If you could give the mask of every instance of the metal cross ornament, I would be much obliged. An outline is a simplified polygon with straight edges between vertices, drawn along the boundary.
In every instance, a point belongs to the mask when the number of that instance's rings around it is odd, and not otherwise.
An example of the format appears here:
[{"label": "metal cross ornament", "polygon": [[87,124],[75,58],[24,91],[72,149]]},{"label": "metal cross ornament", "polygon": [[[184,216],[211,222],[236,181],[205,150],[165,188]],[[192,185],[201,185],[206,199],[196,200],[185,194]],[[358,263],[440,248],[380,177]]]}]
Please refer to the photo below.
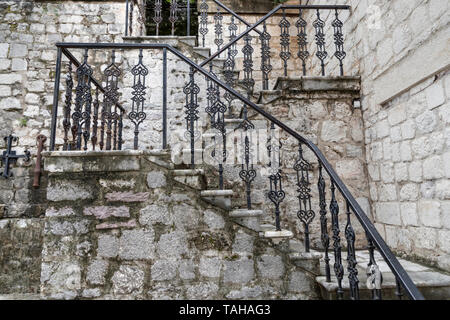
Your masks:
[{"label": "metal cross ornament", "polygon": [[16,151],[12,151],[12,143],[18,141],[18,138],[11,135],[7,136],[9,137],[4,137],[5,142],[7,147],[7,150],[3,152],[1,159],[4,169],[2,176],[6,179],[12,176],[12,174],[10,171],[10,166],[11,164],[15,164],[19,158],[24,158],[27,163],[30,159],[30,151],[26,150],[24,155],[16,155]]}]

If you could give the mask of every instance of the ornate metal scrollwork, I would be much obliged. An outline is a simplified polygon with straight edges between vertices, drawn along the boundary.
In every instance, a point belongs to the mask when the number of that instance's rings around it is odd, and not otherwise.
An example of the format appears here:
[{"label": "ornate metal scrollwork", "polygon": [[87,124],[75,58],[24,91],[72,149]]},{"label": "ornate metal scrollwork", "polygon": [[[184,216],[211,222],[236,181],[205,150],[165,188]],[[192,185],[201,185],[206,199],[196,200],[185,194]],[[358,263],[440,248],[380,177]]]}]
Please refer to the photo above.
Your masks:
[{"label": "ornate metal scrollwork", "polygon": [[215,38],[214,43],[216,44],[218,52],[220,49],[220,48],[223,44],[223,37],[222,26],[223,16],[220,11],[220,7],[217,7],[217,12],[214,16],[215,26]]},{"label": "ornate metal scrollwork", "polygon": [[271,125],[267,148],[270,162],[269,161],[269,166],[270,176],[269,174],[270,188],[268,194],[268,198],[275,206],[275,225],[277,231],[281,231],[280,218],[280,206],[286,195],[283,189],[282,184],[281,155],[280,154],[282,145],[280,140],[276,139],[275,132],[275,127],[273,123]]},{"label": "ornate metal scrollwork", "polygon": [[243,54],[244,54],[243,67],[244,75],[243,84],[246,89],[247,94],[247,98],[251,99],[250,98],[253,92],[253,90],[255,82],[252,75],[253,71],[253,62],[252,55],[254,51],[253,47],[251,46],[251,42],[252,38],[248,32],[244,37],[244,40],[245,44],[242,50]]},{"label": "ornate metal scrollwork", "polygon": [[[77,150],[81,150],[82,138],[82,134],[85,142],[84,150],[87,150],[87,144],[90,133],[90,115],[92,99],[91,92],[91,79],[93,72],[87,61],[88,59],[88,49],[85,49],[84,60],[82,64],[77,69],[77,76],[78,82],[76,90],[76,102],[75,111],[72,115],[74,126],[76,126],[77,133],[76,146]],[[84,126],[84,132],[83,129],[83,124]]]},{"label": "ornate metal scrollwork", "polygon": [[144,110],[146,90],[146,78],[149,72],[147,68],[143,63],[143,51],[141,48],[140,50],[138,63],[132,68],[131,72],[134,78],[133,83],[132,90],[132,111],[128,114],[128,118],[132,121],[135,126],[134,149],[137,150],[138,146],[139,126],[146,118],[146,114]]},{"label": "ornate metal scrollwork", "polygon": [[202,1],[199,7],[200,11],[200,15],[199,32],[201,34],[202,38],[202,46],[205,47],[205,37],[208,32],[208,27],[207,29],[208,23],[208,5],[206,1],[207,0],[202,0]]},{"label": "ornate metal scrollwork", "polygon": [[347,223],[345,229],[345,233],[347,244],[347,261],[348,265],[347,269],[349,273],[350,295],[351,300],[359,300],[358,272],[356,267],[357,265],[355,250],[355,233],[352,226],[350,216],[351,214],[348,201],[347,203]]},{"label": "ornate metal scrollwork", "polygon": [[343,66],[343,61],[346,56],[346,52],[344,50],[344,42],[342,30],[343,24],[341,20],[339,18],[338,11],[336,8],[335,15],[335,19],[332,23],[333,29],[334,27],[334,39],[336,50],[335,54],[333,55],[339,60],[340,70],[340,75],[342,76],[344,75]]},{"label": "ornate metal scrollwork", "polygon": [[287,63],[291,55],[290,50],[290,37],[289,33],[290,23],[287,19],[285,9],[282,10],[283,14],[282,18],[279,23],[281,35],[280,36],[280,40],[281,48],[280,57],[283,61],[284,69],[284,75],[286,78],[287,74]]},{"label": "ornate metal scrollwork", "polygon": [[[228,48],[227,53],[227,57],[224,63],[224,73],[225,83],[233,89],[235,85],[235,78],[234,74],[235,66],[235,58],[238,52],[236,49],[236,42]],[[230,33],[230,41],[232,41],[236,38],[237,26],[234,21],[234,17],[231,15],[231,20],[228,29]],[[235,99],[234,95],[227,91],[224,93],[224,98],[227,102],[228,108],[231,113],[231,102]]]},{"label": "ornate metal scrollwork", "polygon": [[297,56],[302,60],[302,64],[303,74],[305,77],[306,73],[306,60],[309,56],[310,54],[307,48],[308,43],[307,40],[307,36],[306,31],[307,23],[303,18],[303,12],[301,8],[299,11],[299,18],[296,23],[297,30],[298,34],[297,36],[298,38],[298,42],[299,50]]},{"label": "ornate metal scrollwork", "polygon": [[171,30],[171,34],[173,37],[175,30],[175,23],[177,22],[178,18],[177,12],[178,8],[178,5],[177,0],[171,0],[170,8],[170,12],[169,21],[170,21],[172,25]]},{"label": "ornate metal scrollwork", "polygon": [[153,21],[155,22],[156,26],[156,36],[160,35],[159,34],[159,26],[162,21],[162,14],[161,16],[162,8],[162,0],[155,0],[154,9],[154,14]]},{"label": "ornate metal scrollwork", "polygon": [[196,134],[196,125],[199,118],[198,103],[198,96],[200,89],[195,82],[194,70],[192,66],[189,73],[190,81],[186,85],[183,90],[183,91],[186,96],[185,114],[186,126],[186,137],[190,138],[191,156],[191,167],[195,167],[195,141],[198,136]]},{"label": "ornate metal scrollwork", "polygon": [[338,282],[338,286],[337,293],[338,299],[343,299],[343,295],[342,282],[344,274],[344,269],[342,263],[341,248],[340,239],[339,220],[338,222],[339,207],[335,195],[335,185],[333,181],[331,183],[331,195],[330,210],[332,218],[333,243],[334,255],[335,260],[334,265],[334,269],[336,277]]},{"label": "ornate metal scrollwork", "polygon": [[93,114],[93,124],[91,141],[92,145],[94,151],[97,143],[98,119],[99,111],[99,91],[97,87],[95,94],[95,97],[93,105],[94,109]]},{"label": "ornate metal scrollwork", "polygon": [[309,253],[310,249],[309,226],[313,220],[315,216],[315,212],[311,209],[311,191],[309,177],[309,173],[311,170],[311,166],[309,162],[304,158],[302,147],[303,146],[299,145],[299,155],[297,160],[293,167],[296,172],[297,180],[297,188],[299,203],[299,211],[297,212],[297,216],[303,224],[304,228],[305,236],[305,251]]},{"label": "ornate metal scrollwork", "polygon": [[330,261],[329,254],[329,247],[330,239],[328,233],[327,220],[326,213],[327,215],[326,204],[326,196],[325,181],[323,177],[322,170],[322,166],[319,162],[319,177],[318,182],[319,200],[320,214],[321,236],[321,241],[325,251],[324,257],[325,265],[325,271],[327,282],[331,282],[331,275],[329,261]]},{"label": "ornate metal scrollwork", "polygon": [[68,71],[66,79],[66,90],[64,110],[63,129],[64,127],[64,141],[63,150],[68,150],[72,149],[72,148],[69,143],[69,137],[68,137],[71,126],[71,118],[70,120],[71,114],[72,96],[73,84],[74,84],[72,76],[72,64],[73,63],[69,62],[68,69]]},{"label": "ornate metal scrollwork", "polygon": [[269,47],[271,36],[267,31],[266,23],[264,20],[263,27],[263,31],[260,35],[261,47],[261,68],[263,79],[263,90],[268,90],[268,86],[269,74],[272,70],[272,66],[270,63],[270,45]]},{"label": "ornate metal scrollwork", "polygon": [[113,111],[117,103],[119,98],[118,83],[121,72],[115,61],[115,52],[113,49],[111,58],[112,60],[111,64],[105,69],[104,74],[106,80],[106,84],[104,96],[102,115],[102,124],[101,135],[100,148],[103,149],[104,143],[104,135],[105,129],[104,130],[105,123],[107,127],[106,132],[106,150],[111,150],[112,138],[112,127],[114,119],[117,118],[117,113]]},{"label": "ornate metal scrollwork", "polygon": [[328,55],[326,51],[326,47],[324,29],[325,23],[320,17],[320,13],[318,9],[317,12],[317,19],[313,22],[313,26],[315,29],[315,37],[317,48],[316,56],[318,57],[321,62],[322,77],[323,76],[325,76],[325,66],[324,61]]},{"label": "ornate metal scrollwork", "polygon": [[253,123],[247,118],[247,107],[248,106],[244,105],[244,118],[237,128],[237,129],[241,130],[241,142],[243,147],[241,171],[239,173],[240,178],[244,181],[246,187],[247,203],[247,208],[250,209],[252,208],[251,199],[251,185],[253,181],[256,177],[256,172],[254,169],[252,154],[252,132],[255,128]]}]

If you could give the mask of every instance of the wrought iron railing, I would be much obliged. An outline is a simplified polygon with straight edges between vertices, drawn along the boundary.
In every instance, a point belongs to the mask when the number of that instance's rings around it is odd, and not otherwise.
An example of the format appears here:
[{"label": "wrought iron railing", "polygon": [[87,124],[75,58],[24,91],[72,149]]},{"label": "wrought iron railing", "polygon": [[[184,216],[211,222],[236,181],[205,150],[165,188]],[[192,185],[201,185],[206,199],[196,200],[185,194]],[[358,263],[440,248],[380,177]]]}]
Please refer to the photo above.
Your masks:
[{"label": "wrought iron railing", "polygon": [[[381,273],[374,256],[375,250],[379,251],[396,278],[398,287],[397,294],[401,299],[403,288],[411,299],[424,299],[421,294],[350,192],[317,146],[305,138],[231,87],[169,45],[161,44],[112,44],[58,43],[54,97],[51,126],[50,151],[56,150],[56,137],[63,137],[61,148],[67,150],[87,149],[89,138],[94,149],[97,144],[97,131],[106,132],[100,134],[100,141],[106,140],[103,147],[99,144],[101,149],[122,148],[125,142],[125,135],[135,141],[131,144],[136,150],[144,139],[139,139],[139,127],[146,119],[146,95],[148,87],[148,77],[152,75],[152,82],[162,80],[162,146],[167,149],[168,128],[167,123],[167,92],[170,86],[167,80],[167,54],[184,63],[190,71],[188,81],[182,89],[186,102],[182,111],[171,110],[183,118],[186,132],[185,137],[190,147],[190,164],[193,169],[197,166],[195,148],[199,133],[198,121],[206,114],[217,141],[228,141],[227,136],[237,132],[242,147],[239,176],[242,180],[248,208],[252,207],[251,192],[258,168],[267,171],[269,191],[267,196],[274,205],[275,229],[281,231],[281,204],[285,199],[287,188],[295,188],[298,192],[299,205],[297,214],[305,229],[305,250],[309,251],[309,225],[316,215],[312,203],[312,185],[316,183],[318,191],[322,246],[325,251],[326,275],[327,281],[331,281],[330,250],[332,245],[334,260],[333,270],[338,284],[337,296],[341,299],[345,296],[342,284],[344,277],[344,266],[339,221],[339,194],[343,201],[347,219],[345,230],[348,275],[351,299],[358,299],[360,290],[355,251],[356,234],[350,217],[355,216],[365,232],[370,258],[367,288],[371,290],[374,299],[382,299]],[[267,121],[267,141],[264,141],[269,161],[261,165],[251,160],[256,158],[253,141],[255,125],[247,116],[248,108],[254,110]],[[239,126],[233,130],[227,129],[225,113],[228,107],[222,100],[223,94],[231,94],[244,104],[244,112]],[[109,51],[111,59],[110,64],[103,72],[102,80],[107,85],[103,88],[93,76],[94,68],[89,65],[89,53],[96,50]],[[223,165],[230,160],[230,145],[224,143],[210,152],[218,165],[219,179],[223,180]],[[162,51],[162,79],[156,67],[148,68],[143,57],[148,49]],[[132,96],[123,106],[119,105],[118,95],[123,81],[120,77],[126,73],[132,78]],[[63,54],[67,59],[67,74],[63,117],[58,117]],[[127,70],[121,69],[115,59],[119,50],[129,54],[138,51],[129,61],[138,61]],[[283,158],[283,149],[289,152],[295,149],[298,154],[293,164]],[[135,125],[131,127],[132,135],[125,132],[120,124],[125,117]],[[83,63],[78,62],[69,49],[83,50]],[[76,90],[73,89],[72,65],[76,65],[77,83]],[[296,176],[294,185],[287,185],[289,172]],[[68,128],[72,128],[73,140],[67,139]],[[305,155],[307,151],[314,157],[316,165]],[[313,171],[317,172],[317,183],[312,181]],[[75,107],[71,108],[73,91],[75,94]],[[204,92],[207,101],[200,101],[199,96]],[[280,136],[276,134],[277,129],[284,138],[282,145]],[[329,189],[329,205],[325,196]],[[333,234],[327,233],[330,225]],[[200,83],[206,79],[206,86]],[[171,95],[175,94],[171,85]],[[121,113],[113,116],[119,109]]]},{"label": "wrought iron railing", "polygon": [[147,0],[126,0],[125,19],[125,36],[141,35],[146,35],[146,16]]}]

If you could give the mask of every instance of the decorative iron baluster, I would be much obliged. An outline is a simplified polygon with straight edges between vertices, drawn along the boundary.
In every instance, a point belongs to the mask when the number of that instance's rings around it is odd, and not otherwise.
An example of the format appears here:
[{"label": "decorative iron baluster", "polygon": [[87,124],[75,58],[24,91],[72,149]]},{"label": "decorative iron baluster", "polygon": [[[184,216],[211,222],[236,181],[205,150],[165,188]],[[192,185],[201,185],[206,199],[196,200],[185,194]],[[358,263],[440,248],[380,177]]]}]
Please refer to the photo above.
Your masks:
[{"label": "decorative iron baluster", "polygon": [[114,108],[113,119],[112,117],[113,123],[113,142],[112,146],[113,150],[117,150],[117,143],[118,125],[119,115],[117,112],[117,105],[115,105]]},{"label": "decorative iron baluster", "polygon": [[133,34],[133,17],[134,5],[134,1],[130,1],[130,5],[129,18],[129,33],[131,37]]},{"label": "decorative iron baluster", "polygon": [[244,54],[243,67],[244,75],[243,84],[246,89],[247,94],[247,98],[250,99],[251,95],[252,95],[255,82],[252,75],[253,69],[253,64],[252,55],[254,50],[251,45],[252,35],[251,37],[249,33],[247,33],[244,37],[245,44],[242,50],[243,54]]},{"label": "decorative iron baluster", "polygon": [[334,40],[336,48],[336,51],[334,55],[339,61],[340,69],[340,75],[342,76],[344,75],[343,66],[343,61],[346,56],[346,52],[344,50],[344,45],[343,47],[344,42],[342,30],[343,24],[341,20],[339,20],[338,11],[336,8],[335,14],[336,18],[335,19],[332,23],[332,25],[334,29]]},{"label": "decorative iron baluster", "polygon": [[278,146],[276,143],[275,130],[275,126],[272,122],[270,130],[270,134],[268,138],[268,144],[267,148],[270,161],[269,164],[270,176],[269,174],[270,188],[268,194],[268,198],[275,206],[275,225],[277,231],[281,231],[280,218],[280,205],[285,197],[285,193],[282,186],[282,182],[281,157],[280,158],[281,141],[277,141],[279,142]]},{"label": "decorative iron baluster", "polygon": [[309,162],[304,158],[301,144],[300,143],[298,153],[299,151],[299,156],[294,166],[294,170],[296,171],[297,179],[297,191],[299,195],[297,197],[299,200],[299,211],[296,213],[301,222],[303,223],[305,235],[305,251],[308,252],[310,251],[310,247],[309,226],[313,220],[315,216],[315,212],[311,208],[311,191],[309,177],[309,173],[311,170],[311,166]]},{"label": "decorative iron baluster", "polygon": [[99,109],[99,92],[98,87],[96,90],[94,103],[93,104],[94,108],[93,119],[93,125],[91,141],[93,149],[94,150],[95,150],[97,142],[98,119]]},{"label": "decorative iron baluster", "polygon": [[330,205],[330,210],[332,218],[333,241],[334,257],[335,260],[334,265],[334,269],[335,273],[338,283],[337,295],[338,299],[343,299],[343,295],[342,282],[344,274],[344,270],[342,265],[341,248],[340,240],[339,219],[338,221],[339,207],[335,195],[335,186],[333,181],[331,181],[331,196],[332,194]]},{"label": "decorative iron baluster", "polygon": [[155,22],[156,26],[156,36],[160,35],[159,34],[159,26],[162,21],[162,17],[161,13],[162,9],[162,0],[155,0],[154,11],[154,16],[153,21]]},{"label": "decorative iron baluster", "polygon": [[124,112],[125,111],[121,110],[119,118],[118,138],[118,150],[122,150],[123,130],[123,120]]},{"label": "decorative iron baluster", "polygon": [[327,214],[326,205],[326,196],[325,181],[322,174],[322,166],[319,162],[319,177],[318,181],[319,201],[320,213],[321,235],[321,241],[325,251],[324,257],[325,265],[325,270],[326,278],[327,282],[331,282],[331,275],[329,262],[330,260],[328,250],[329,252],[329,247],[330,239],[328,233],[327,223],[327,219],[326,214]]},{"label": "decorative iron baluster", "polygon": [[217,7],[217,12],[214,16],[215,26],[215,38],[214,43],[215,43],[217,47],[217,51],[219,51],[222,44],[223,44],[222,25],[223,16],[220,11],[220,7]]},{"label": "decorative iron baluster", "polygon": [[290,36],[289,34],[290,22],[287,20],[285,10],[284,8],[282,11],[283,16],[279,24],[281,33],[280,37],[280,41],[281,47],[280,57],[283,61],[284,65],[284,76],[287,77],[287,63],[291,55],[290,50]]},{"label": "decorative iron baluster", "polygon": [[307,36],[306,31],[307,23],[303,18],[303,11],[301,8],[299,11],[299,18],[296,24],[297,29],[298,33],[297,38],[298,36],[298,42],[299,50],[297,56],[302,60],[302,64],[303,74],[305,77],[306,73],[306,60],[309,56],[309,52],[307,48],[308,43],[307,40]]},{"label": "decorative iron baluster", "polygon": [[148,69],[144,66],[143,61],[143,51],[141,47],[140,51],[138,64],[133,67],[131,71],[134,78],[133,82],[132,101],[132,111],[128,114],[128,118],[132,121],[135,126],[134,135],[134,149],[137,150],[138,149],[139,129],[140,124],[145,120],[147,115],[144,111],[145,100],[146,90],[146,77],[149,73]]},{"label": "decorative iron baluster", "polygon": [[376,261],[374,254],[375,246],[370,236],[366,232],[366,236],[368,243],[369,257],[369,261],[366,272],[367,276],[366,287],[372,291],[372,300],[381,300],[382,296],[381,287],[383,280],[382,274]]},{"label": "decorative iron baluster", "polygon": [[318,57],[321,62],[322,77],[323,76],[325,76],[325,66],[324,61],[328,55],[326,51],[326,47],[324,29],[325,23],[320,17],[320,13],[318,9],[317,12],[317,19],[313,22],[313,26],[315,29],[315,33],[316,31],[315,37],[317,48],[316,56]]},{"label": "decorative iron baluster", "polygon": [[358,272],[356,268],[357,264],[355,252],[355,233],[351,223],[351,214],[349,204],[347,200],[347,223],[345,229],[345,233],[347,244],[347,261],[348,265],[347,269],[349,273],[350,297],[350,299],[355,300],[359,300],[359,287]]},{"label": "decorative iron baluster", "polygon": [[251,185],[256,176],[256,172],[253,165],[251,150],[252,146],[251,130],[255,129],[253,124],[248,118],[247,106],[248,105],[244,104],[243,115],[243,120],[237,128],[241,130],[241,141],[243,148],[244,152],[242,152],[242,161],[241,170],[239,173],[240,178],[244,181],[246,187],[247,203],[247,207],[249,210],[252,208],[251,199]]},{"label": "decorative iron baluster", "polygon": [[100,136],[100,140],[99,144],[100,150],[103,150],[105,145],[105,128],[106,122],[107,110],[106,95],[104,95],[104,100],[102,106],[101,119]]},{"label": "decorative iron baluster", "polygon": [[404,296],[402,286],[398,278],[396,276],[396,288],[395,295],[399,298],[397,299],[402,300],[403,294]]},{"label": "decorative iron baluster", "polygon": [[169,21],[171,22],[172,26],[171,30],[171,34],[173,37],[175,30],[175,23],[177,22],[178,18],[177,12],[178,8],[178,5],[177,0],[171,0],[170,8],[170,12]]},{"label": "decorative iron baluster", "polygon": [[119,76],[122,74],[115,62],[115,52],[113,49],[111,58],[112,62],[104,71],[104,75],[106,79],[106,84],[104,96],[102,115],[102,129],[100,146],[103,151],[104,129],[106,124],[106,141],[105,150],[111,150],[112,128],[112,120],[116,117],[115,113],[112,108],[118,103],[119,96],[118,87]]},{"label": "decorative iron baluster", "polygon": [[270,44],[271,35],[267,32],[266,21],[264,21],[263,26],[263,31],[260,35],[261,47],[261,68],[263,79],[263,90],[268,90],[268,84],[269,74],[272,70],[272,66],[270,63],[270,48],[269,44]]},{"label": "decorative iron baluster", "polygon": [[[87,148],[87,144],[90,116],[90,108],[92,100],[91,93],[91,77],[93,73],[92,68],[88,64],[88,49],[85,49],[84,60],[83,64],[78,67],[77,72],[78,84],[76,90],[76,104],[75,111],[72,116],[73,118],[73,122],[76,127],[76,133],[77,137],[76,142],[76,149],[79,150],[81,149],[82,139],[82,134],[85,140],[85,146],[84,150],[88,149]],[[83,125],[85,125],[85,130],[82,129]]]},{"label": "decorative iron baluster", "polygon": [[[234,73],[235,67],[235,58],[238,52],[236,49],[236,42],[228,48],[227,53],[227,58],[224,62],[224,74],[225,82],[229,87],[234,88],[235,84],[235,77]],[[230,42],[236,38],[237,26],[234,21],[234,16],[231,16],[231,20],[228,29],[230,33]],[[235,97],[230,92],[226,91],[224,94],[224,98],[227,102],[228,108],[231,114],[231,104]]]},{"label": "decorative iron baluster", "polygon": [[200,11],[200,15],[199,32],[202,36],[202,46],[205,47],[205,37],[208,32],[208,27],[207,29],[208,21],[208,8],[209,8],[207,3],[206,0],[202,0],[202,2],[199,7]]},{"label": "decorative iron baluster", "polygon": [[191,66],[189,75],[190,79],[189,83],[184,87],[183,91],[186,96],[186,101],[185,110],[186,118],[185,116],[187,131],[186,130],[187,136],[190,140],[191,154],[191,167],[194,168],[195,166],[195,156],[196,124],[198,125],[199,114],[198,107],[198,94],[200,90],[198,86],[195,82],[194,75],[194,70]]},{"label": "decorative iron baluster", "polygon": [[70,118],[71,116],[72,94],[73,87],[72,68],[72,64],[73,63],[69,62],[68,69],[68,71],[66,79],[66,93],[65,97],[64,116],[63,124],[64,130],[64,141],[63,150],[69,150],[71,149],[69,145],[69,136],[68,138],[70,127],[71,129],[71,122]]}]

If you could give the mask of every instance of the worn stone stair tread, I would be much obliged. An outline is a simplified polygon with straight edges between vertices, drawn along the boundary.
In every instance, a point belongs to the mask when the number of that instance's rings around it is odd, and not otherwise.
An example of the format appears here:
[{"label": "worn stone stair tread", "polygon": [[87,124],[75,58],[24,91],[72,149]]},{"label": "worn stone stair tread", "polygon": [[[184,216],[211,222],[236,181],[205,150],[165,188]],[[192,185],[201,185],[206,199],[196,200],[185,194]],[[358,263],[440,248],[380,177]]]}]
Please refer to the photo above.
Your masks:
[{"label": "worn stone stair tread", "polygon": [[3,300],[39,300],[41,299],[40,294],[32,293],[14,293],[10,294],[0,294],[0,301]]},{"label": "worn stone stair tread", "polygon": [[322,258],[322,254],[319,252],[309,251],[311,252],[294,252],[289,254],[289,258],[294,261],[297,260],[316,259],[320,259]]},{"label": "worn stone stair tread", "polygon": [[223,190],[219,189],[217,190],[202,190],[200,194],[201,194],[202,197],[226,197],[233,196],[233,190]]},{"label": "worn stone stair tread", "polygon": [[284,230],[278,231],[271,229],[273,230],[268,230],[261,232],[262,239],[263,238],[269,239],[271,240],[276,244],[284,240],[286,240],[290,239],[294,237],[294,235],[291,231],[287,230]]},{"label": "worn stone stair tread", "polygon": [[176,169],[178,170],[173,170],[174,177],[175,176],[191,176],[204,175],[204,170],[202,169]]},{"label": "worn stone stair tread", "polygon": [[236,218],[249,217],[258,217],[263,215],[263,210],[256,210],[240,209],[236,209],[229,213],[230,217]]}]

